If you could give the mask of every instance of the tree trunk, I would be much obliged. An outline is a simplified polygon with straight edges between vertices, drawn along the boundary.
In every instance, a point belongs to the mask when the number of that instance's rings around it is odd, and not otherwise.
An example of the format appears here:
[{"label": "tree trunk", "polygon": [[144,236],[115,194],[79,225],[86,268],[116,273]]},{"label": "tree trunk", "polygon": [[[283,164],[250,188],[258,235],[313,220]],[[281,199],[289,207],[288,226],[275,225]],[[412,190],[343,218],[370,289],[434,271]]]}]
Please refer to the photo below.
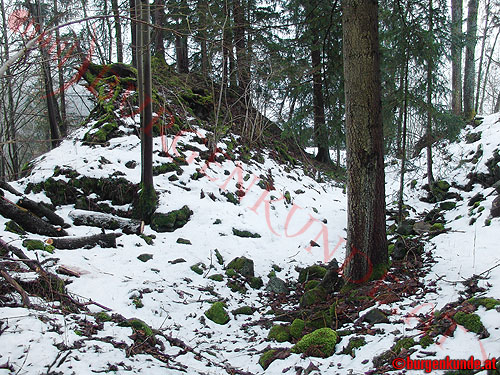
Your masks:
[{"label": "tree trunk", "polygon": [[480,108],[483,108],[486,90],[486,86],[488,81],[489,72],[492,60],[493,53],[494,53],[497,42],[500,35],[500,29],[499,29],[496,34],[494,41],[489,54],[488,57],[488,61],[487,66],[485,71],[483,88],[482,89],[481,99]]},{"label": "tree trunk", "polygon": [[480,56],[478,70],[477,79],[477,83],[475,101],[475,105],[474,107],[475,113],[478,113],[479,107],[479,99],[481,83],[482,69],[485,50],[486,42],[488,35],[488,30],[489,24],[488,24],[490,13],[490,1],[488,0],[485,10],[485,20],[483,33],[482,40]]},{"label": "tree trunk", "polygon": [[57,249],[73,250],[78,249],[87,248],[92,248],[98,245],[102,248],[116,248],[116,238],[121,236],[121,233],[101,233],[99,234],[82,237],[70,237],[58,238],[52,239],[52,245]]},{"label": "tree trunk", "polygon": [[[153,45],[154,55],[159,58],[165,61],[165,48],[164,44],[165,34],[163,30],[156,27],[153,31]],[[158,26],[165,27],[166,22],[165,19],[165,0],[155,0],[153,5],[154,9],[152,16],[153,16],[153,23]]]},{"label": "tree trunk", "polygon": [[117,217],[114,215],[104,213],[94,212],[83,210],[74,210],[70,212],[69,217],[73,220],[73,224],[77,226],[92,226],[109,230],[115,230],[120,229],[127,234],[140,234],[140,227],[141,223],[139,221]]},{"label": "tree trunk", "polygon": [[462,57],[463,43],[462,39],[463,37],[462,33],[463,11],[463,0],[452,0],[452,11],[451,40],[452,77],[452,111],[455,115],[460,116],[462,115]]},{"label": "tree trunk", "polygon": [[138,68],[137,57],[137,23],[133,21],[136,19],[136,0],[129,0],[129,9],[131,21],[131,39],[132,61],[132,66]]},{"label": "tree trunk", "polygon": [[234,43],[236,51],[238,86],[240,95],[248,96],[248,88],[250,79],[246,45],[246,27],[245,12],[241,4],[240,0],[233,0],[234,35]]},{"label": "tree trunk", "polygon": [[329,138],[325,120],[324,104],[322,79],[321,48],[318,37],[319,31],[313,28],[312,30],[313,38],[311,49],[312,72],[313,84],[313,99],[314,121],[314,139],[315,143],[318,148],[318,152],[316,156],[316,160],[327,163],[331,162],[329,151]]},{"label": "tree trunk", "polygon": [[209,9],[207,0],[200,0],[198,3],[199,10],[200,28],[199,34],[200,36],[201,58],[201,69],[203,77],[208,77],[209,71],[209,61],[207,45],[207,40],[208,36],[207,29],[208,25],[207,18]]},{"label": "tree trunk", "polygon": [[373,278],[381,277],[387,266],[388,260],[385,219],[385,193],[383,147],[383,130],[381,104],[381,94],[378,29],[378,2],[373,0],[344,0],[343,5],[343,49],[345,88],[347,167],[348,214],[346,256],[344,278],[351,283],[361,283]]},{"label": "tree trunk", "polygon": [[115,33],[117,53],[117,61],[119,62],[123,62],[123,51],[122,32],[120,18],[118,0],[111,0],[112,9],[114,17],[115,29]]},{"label": "tree trunk", "polygon": [[[432,116],[433,118],[432,109],[433,81],[432,83],[433,62],[429,56],[427,63],[427,113],[426,136],[428,139],[432,139]],[[432,142],[429,142],[426,147],[427,159],[427,176],[429,188],[431,189],[434,181],[432,163],[433,165],[432,156]],[[429,13],[428,18],[430,35],[433,35],[433,4],[432,0],[429,0]]]},{"label": "tree trunk", "polygon": [[464,71],[464,80],[463,97],[464,115],[466,120],[471,120],[474,116],[474,99],[475,77],[475,54],[476,40],[477,26],[478,4],[478,0],[469,0],[468,5],[467,31],[466,40],[466,47]]},{"label": "tree trunk", "polygon": [[179,73],[189,73],[188,46],[188,36],[189,30],[187,22],[187,16],[189,12],[188,5],[185,0],[182,0],[180,4],[179,10],[180,22],[178,31],[176,35],[175,43],[176,49],[176,55],[177,69]]},{"label": "tree trunk", "polygon": [[404,178],[406,170],[406,155],[407,133],[407,123],[408,101],[408,71],[409,59],[407,53],[405,57],[404,78],[404,102],[402,110],[403,116],[402,126],[401,155],[400,185],[399,193],[398,206],[398,223],[401,224],[403,220],[404,189]]}]

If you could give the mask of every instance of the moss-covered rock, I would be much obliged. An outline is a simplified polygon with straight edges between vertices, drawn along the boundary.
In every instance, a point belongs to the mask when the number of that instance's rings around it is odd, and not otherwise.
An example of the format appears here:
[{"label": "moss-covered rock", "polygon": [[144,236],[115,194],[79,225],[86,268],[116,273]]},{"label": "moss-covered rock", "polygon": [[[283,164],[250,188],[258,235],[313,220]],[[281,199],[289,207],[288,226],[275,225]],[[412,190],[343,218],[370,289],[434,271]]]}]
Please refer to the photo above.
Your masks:
[{"label": "moss-covered rock", "polygon": [[111,321],[112,319],[110,315],[109,317],[109,314],[105,312],[100,312],[96,314],[95,317],[98,321],[105,322]]},{"label": "moss-covered rock", "polygon": [[426,334],[420,338],[419,343],[421,346],[421,347],[425,349],[426,348],[434,343],[434,339],[433,338]]},{"label": "moss-covered rock", "polygon": [[187,205],[185,205],[180,209],[171,211],[165,214],[163,213],[155,213],[152,215],[151,226],[152,229],[158,232],[172,232],[177,229],[181,228],[188,222],[190,218],[193,213]]},{"label": "moss-covered rock", "polygon": [[325,275],[327,271],[328,270],[324,267],[317,265],[313,265],[300,270],[298,279],[299,283],[302,283],[306,281],[314,279],[318,280],[322,279]]},{"label": "moss-covered rock", "polygon": [[394,346],[391,349],[394,353],[399,354],[403,348],[407,350],[416,345],[417,345],[413,338],[409,337],[404,337],[396,342]]},{"label": "moss-covered rock", "polygon": [[204,264],[200,262],[191,266],[190,269],[194,272],[200,275],[202,275],[204,271],[203,272],[202,266],[204,269]]},{"label": "moss-covered rock", "polygon": [[318,280],[310,280],[305,284],[304,288],[306,291],[309,290],[316,288],[318,285],[319,287],[320,281]]},{"label": "moss-covered rock", "polygon": [[302,308],[310,306],[318,303],[324,301],[327,295],[326,291],[321,287],[317,287],[312,289],[305,292],[300,301],[300,305]]},{"label": "moss-covered rock", "polygon": [[253,233],[247,230],[241,230],[234,228],[232,228],[232,231],[234,235],[239,237],[246,238],[261,238],[261,235],[257,233]]},{"label": "moss-covered rock", "polygon": [[343,348],[341,354],[347,354],[351,356],[351,357],[355,357],[355,349],[357,349],[365,345],[366,345],[366,341],[364,337],[351,337],[347,346]]},{"label": "moss-covered rock", "polygon": [[455,208],[456,206],[456,202],[452,201],[445,201],[440,203],[440,209],[445,210],[451,210]]},{"label": "moss-covered rock", "polygon": [[237,316],[238,315],[251,315],[254,313],[254,309],[252,307],[248,306],[243,306],[241,307],[236,309],[232,311],[233,315]]},{"label": "moss-covered rock", "polygon": [[259,360],[259,363],[264,370],[266,370],[275,358],[275,354],[277,353],[277,350],[273,349],[267,351],[262,354]]},{"label": "moss-covered rock", "polygon": [[484,327],[478,315],[473,313],[468,314],[462,311],[458,311],[454,316],[454,320],[465,328],[470,331],[478,334],[482,333],[485,328]]},{"label": "moss-covered rock", "polygon": [[224,265],[224,260],[221,254],[218,249],[215,249],[214,251],[218,264],[222,266]]},{"label": "moss-covered rock", "polygon": [[278,342],[284,342],[289,341],[291,336],[290,337],[289,327],[288,327],[281,325],[274,325],[270,330],[267,337],[270,340],[274,340]]},{"label": "moss-covered rock", "polygon": [[47,244],[40,240],[37,240],[27,239],[22,242],[22,245],[28,250],[39,250],[46,251],[50,253],[53,253],[55,249],[54,246]]},{"label": "moss-covered rock", "polygon": [[118,324],[120,326],[130,327],[135,331],[140,331],[146,336],[150,337],[154,335],[152,328],[143,321],[137,318],[132,318],[124,321]]},{"label": "moss-covered rock", "polygon": [[153,259],[153,254],[147,254],[145,253],[140,255],[136,258],[142,262],[146,262],[152,259]]},{"label": "moss-covered rock", "polygon": [[210,308],[210,309],[205,312],[205,316],[210,320],[217,324],[224,325],[228,323],[230,319],[230,318],[225,309],[225,304],[222,302],[215,302]]},{"label": "moss-covered rock", "polygon": [[242,257],[238,257],[233,259],[227,266],[227,269],[232,269],[244,277],[248,279],[250,279],[255,276],[254,275],[254,264],[253,260],[250,259],[243,256]]},{"label": "moss-covered rock", "polygon": [[285,281],[279,278],[272,275],[271,276],[270,274],[268,283],[266,286],[265,290],[274,293],[278,294],[283,293],[288,293],[289,290]]},{"label": "moss-covered rock", "polygon": [[180,238],[179,237],[176,241],[177,244],[192,245],[191,241],[188,239]]},{"label": "moss-covered rock", "polygon": [[222,274],[213,274],[215,275],[210,275],[208,278],[211,280],[219,282],[221,282],[225,279],[224,278]]},{"label": "moss-covered rock", "polygon": [[249,283],[250,287],[254,289],[258,289],[262,288],[264,284],[262,278],[260,277],[252,277],[249,281]]},{"label": "moss-covered rock", "polygon": [[299,339],[303,336],[303,332],[305,328],[305,321],[301,319],[295,319],[291,324],[289,328],[290,335],[295,339]]},{"label": "moss-covered rock", "polygon": [[243,283],[239,281],[235,280],[229,280],[227,283],[228,288],[232,291],[235,292],[242,293],[240,294],[245,294],[247,291],[247,289]]},{"label": "moss-covered rock", "polygon": [[322,328],[306,335],[291,348],[292,353],[303,353],[308,356],[321,357],[325,358],[331,356],[334,352],[338,337],[336,332],[329,328]]}]

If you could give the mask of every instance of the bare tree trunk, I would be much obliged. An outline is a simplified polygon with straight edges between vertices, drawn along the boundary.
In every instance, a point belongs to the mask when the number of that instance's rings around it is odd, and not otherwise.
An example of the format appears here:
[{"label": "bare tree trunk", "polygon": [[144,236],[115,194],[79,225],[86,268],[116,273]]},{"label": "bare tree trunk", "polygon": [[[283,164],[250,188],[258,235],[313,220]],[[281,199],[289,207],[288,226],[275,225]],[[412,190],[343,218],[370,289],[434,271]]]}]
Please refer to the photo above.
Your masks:
[{"label": "bare tree trunk", "polygon": [[[165,35],[162,29],[157,28],[153,30],[153,41],[154,55],[159,58],[165,61],[165,48],[164,43]],[[164,28],[166,22],[165,19],[165,0],[155,0],[153,5],[154,7],[153,16],[153,20],[154,24]]]},{"label": "bare tree trunk", "polygon": [[245,19],[245,12],[241,4],[240,0],[233,0],[234,35],[234,44],[236,49],[237,69],[239,94],[247,96],[248,94],[248,88],[250,79],[246,45],[246,27],[247,23]]},{"label": "bare tree trunk", "polygon": [[137,61],[137,23],[133,21],[136,19],[136,5],[135,0],[129,0],[129,5],[130,9],[129,10],[131,21],[131,39],[132,61],[132,66],[138,68],[139,65]]},{"label": "bare tree trunk", "polygon": [[497,42],[500,35],[500,27],[497,32],[492,46],[490,52],[488,56],[488,61],[487,66],[485,71],[483,88],[482,89],[481,100],[480,107],[482,111],[485,97],[486,87],[488,79],[489,72],[492,60],[493,53],[494,53]]},{"label": "bare tree trunk", "polygon": [[182,0],[179,8],[180,26],[175,40],[177,68],[179,73],[189,73],[188,46],[188,33],[189,31],[187,21],[187,15],[189,11],[188,5],[185,0]]},{"label": "bare tree trunk", "polygon": [[[434,181],[432,164],[433,166],[432,153],[432,142],[430,141],[432,138],[432,105],[433,85],[432,78],[433,64],[431,58],[427,62],[427,117],[426,132],[426,136],[429,141],[426,148],[427,158],[427,175],[428,183],[431,190]],[[429,29],[430,35],[432,35],[433,29],[433,1],[429,0],[429,13],[428,17]]]},{"label": "bare tree trunk", "polygon": [[[108,57],[107,62],[108,64],[112,63],[113,57],[113,51],[112,32],[112,28],[110,20],[106,17],[103,21],[106,27],[107,31],[108,39],[106,42],[108,43],[107,48],[108,46]],[[102,0],[104,8],[104,14],[108,15],[109,13],[108,4],[108,0]]]},{"label": "bare tree trunk", "polygon": [[199,33],[200,37],[201,57],[201,69],[203,77],[208,77],[209,71],[209,61],[207,45],[207,40],[208,36],[207,29],[208,26],[207,17],[209,9],[208,8],[208,4],[207,0],[199,0],[198,5],[199,14],[200,22],[200,29]]},{"label": "bare tree trunk", "polygon": [[316,160],[327,163],[331,162],[329,151],[329,138],[325,120],[324,103],[323,93],[322,74],[321,52],[321,48],[318,37],[319,33],[317,29],[312,29],[313,39],[311,49],[312,72],[313,84],[313,99],[314,121],[314,139],[319,151],[316,156]]},{"label": "bare tree trunk", "polygon": [[485,51],[485,47],[488,34],[488,30],[489,24],[488,24],[490,13],[490,1],[488,0],[486,5],[485,12],[485,20],[483,33],[482,40],[480,57],[477,78],[477,82],[475,102],[475,112],[478,113],[479,105],[479,99],[481,83],[482,69],[484,55]]},{"label": "bare tree trunk", "polygon": [[123,63],[123,51],[122,32],[120,18],[118,2],[118,0],[111,0],[111,3],[114,17],[115,29],[115,33],[117,53],[117,61],[121,63],[122,61]]},{"label": "bare tree trunk", "polygon": [[407,133],[407,123],[408,101],[408,71],[409,59],[407,54],[405,51],[405,64],[403,76],[404,78],[404,102],[402,110],[403,115],[401,149],[401,161],[400,180],[400,184],[398,204],[398,223],[401,224],[403,220],[404,189],[404,178],[406,170],[406,155]]},{"label": "bare tree trunk", "polygon": [[452,73],[452,111],[455,115],[460,116],[462,115],[462,52],[463,48],[462,33],[463,11],[463,0],[452,0],[452,6],[451,45]]},{"label": "bare tree trunk", "polygon": [[[62,137],[67,137],[68,127],[66,108],[66,98],[65,91],[63,66],[61,45],[60,32],[57,28],[55,32],[56,36],[56,46],[58,66],[58,72],[59,88],[61,117],[60,130]],[[59,17],[57,0],[54,0],[53,2],[55,17],[55,25],[57,26],[59,23]]]},{"label": "bare tree trunk", "polygon": [[388,260],[385,217],[385,195],[383,145],[383,131],[381,101],[380,62],[378,31],[378,2],[371,0],[343,0],[343,51],[345,88],[347,168],[348,216],[346,254],[344,277],[348,283],[362,283],[372,278],[380,278],[388,266]]},{"label": "bare tree trunk", "polygon": [[467,121],[474,117],[474,99],[475,77],[475,56],[476,38],[477,30],[478,0],[469,0],[468,5],[467,31],[466,40],[466,47],[464,71],[464,84],[463,95],[464,115]]}]

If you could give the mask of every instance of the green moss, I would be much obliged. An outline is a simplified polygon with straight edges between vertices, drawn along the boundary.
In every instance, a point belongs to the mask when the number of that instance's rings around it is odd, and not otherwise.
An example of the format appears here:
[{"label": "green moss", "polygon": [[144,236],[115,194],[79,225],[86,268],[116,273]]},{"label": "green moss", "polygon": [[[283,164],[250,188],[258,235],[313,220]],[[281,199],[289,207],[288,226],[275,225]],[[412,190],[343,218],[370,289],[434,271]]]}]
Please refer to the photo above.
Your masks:
[{"label": "green moss", "polygon": [[304,329],[305,329],[305,324],[304,320],[300,319],[295,319],[291,324],[289,330],[291,336],[296,339],[300,339],[302,337]]},{"label": "green moss", "polygon": [[390,349],[397,354],[399,354],[403,348],[408,349],[418,344],[410,337],[406,337],[401,339]]},{"label": "green moss", "polygon": [[485,226],[490,226],[491,224],[491,219],[486,219],[485,222]]},{"label": "green moss", "polygon": [[31,250],[31,251],[35,250],[39,250],[46,251],[50,253],[53,253],[55,249],[54,246],[46,244],[43,241],[39,240],[31,240],[27,239],[22,242],[22,244],[27,250]]},{"label": "green moss", "polygon": [[445,202],[441,202],[440,205],[440,209],[445,210],[451,210],[455,208],[456,206],[456,202],[451,201],[447,201]]},{"label": "green moss", "polygon": [[389,244],[388,247],[388,253],[389,257],[391,257],[393,253],[395,246],[395,244]]},{"label": "green moss", "polygon": [[141,331],[145,334],[144,335],[149,337],[153,336],[153,331],[150,326],[145,323],[145,322],[141,320],[136,318],[131,318],[133,319],[129,319],[125,322],[127,322],[126,326],[128,326],[132,328],[136,331]]},{"label": "green moss", "polygon": [[342,351],[341,354],[347,354],[351,356],[351,357],[355,357],[355,349],[357,349],[365,345],[366,345],[366,341],[364,337],[351,337],[348,344]]},{"label": "green moss", "polygon": [[137,297],[134,297],[132,301],[132,302],[137,309],[140,308],[144,307],[144,305],[141,298]]},{"label": "green moss", "polygon": [[179,237],[176,241],[177,244],[192,245],[191,241],[188,239],[180,238]]},{"label": "green moss", "polygon": [[100,312],[95,315],[95,316],[97,320],[104,322],[111,321],[112,319],[110,315],[105,312]]},{"label": "green moss", "polygon": [[201,262],[191,266],[190,269],[194,272],[200,275],[204,274],[203,273],[203,269],[201,268],[205,266]]},{"label": "green moss", "polygon": [[232,231],[234,235],[239,237],[246,238],[261,238],[261,235],[257,233],[253,233],[249,231],[245,230],[239,230],[235,228],[232,228]]},{"label": "green moss", "polygon": [[275,358],[275,354],[277,353],[277,350],[271,349],[262,354],[259,360],[259,363],[264,370],[266,370]]},{"label": "green moss", "polygon": [[5,229],[6,231],[20,235],[25,235],[26,233],[26,231],[18,224],[15,221],[11,220],[5,223]]},{"label": "green moss", "polygon": [[180,175],[183,171],[177,163],[172,162],[170,163],[166,163],[156,166],[153,167],[153,175],[156,176],[172,172],[176,172]]},{"label": "green moss", "polygon": [[230,268],[232,269],[227,269],[226,272],[225,272],[228,277],[235,277],[237,276],[237,272],[234,269]]},{"label": "green moss", "polygon": [[209,279],[214,281],[221,282],[225,279],[224,278],[222,274],[215,274],[213,275],[212,275],[208,277]]},{"label": "green moss", "polygon": [[309,356],[321,357],[325,358],[330,356],[334,353],[336,344],[338,337],[335,331],[329,328],[321,328],[311,333],[306,335],[295,345],[291,349],[292,353],[303,353]]},{"label": "green moss", "polygon": [[215,249],[214,251],[218,264],[222,266],[224,265],[224,261],[222,256],[218,249]]},{"label": "green moss", "polygon": [[270,330],[267,337],[270,340],[274,340],[278,342],[285,342],[290,340],[290,336],[289,327],[288,327],[281,325],[274,325]]},{"label": "green moss", "polygon": [[415,188],[417,184],[417,179],[416,181],[415,179],[410,182],[410,186],[413,190]]},{"label": "green moss", "polygon": [[243,256],[242,257],[238,257],[233,259],[227,266],[227,269],[233,269],[238,273],[244,277],[248,279],[251,279],[254,275],[254,261]]},{"label": "green moss", "polygon": [[254,312],[254,310],[249,306],[243,306],[232,311],[233,315],[252,315]]},{"label": "green moss", "polygon": [[244,284],[238,281],[233,280],[229,280],[227,283],[228,288],[233,292],[237,292],[243,294],[245,294],[247,290],[247,289]]},{"label": "green moss", "polygon": [[332,324],[332,316],[330,313],[330,309],[326,309],[328,310],[317,311],[307,317],[307,319],[305,323],[307,328],[310,329],[318,329],[326,327],[330,327]]},{"label": "green moss", "polygon": [[183,227],[187,222],[190,218],[193,213],[186,204],[185,206],[178,210],[171,211],[165,214],[161,213],[156,213],[152,215],[151,226],[152,229],[158,232],[172,232],[179,228]]},{"label": "green moss", "polygon": [[142,262],[146,262],[152,259],[153,259],[153,254],[149,254],[143,253],[145,254],[141,254],[136,258]]},{"label": "green moss", "polygon": [[472,298],[467,301],[468,302],[476,307],[479,306],[483,306],[488,310],[494,309],[497,305],[500,305],[500,300],[499,300],[492,298]]},{"label": "green moss", "polygon": [[430,230],[431,232],[436,231],[443,231],[444,229],[444,225],[441,223],[435,223],[431,226]]},{"label": "green moss", "polygon": [[370,276],[370,280],[381,280],[386,274],[390,266],[389,264],[381,263],[382,264],[378,264],[373,267],[372,272]]},{"label": "green moss", "polygon": [[260,277],[252,277],[249,282],[250,287],[254,289],[258,289],[262,288],[264,284],[262,278]]},{"label": "green moss", "polygon": [[235,204],[235,205],[239,205],[239,200],[233,193],[229,192],[228,191],[225,195],[228,202]]},{"label": "green moss", "polygon": [[320,283],[320,281],[318,280],[311,280],[306,283],[304,288],[306,291],[309,290],[316,288]]},{"label": "green moss", "polygon": [[146,224],[150,224],[153,214],[157,207],[158,202],[158,198],[155,191],[153,187],[147,188],[141,185],[141,189],[139,194],[139,198],[134,208],[134,216],[139,219],[143,220]]},{"label": "green moss", "polygon": [[301,270],[299,274],[299,278],[298,279],[299,283],[302,283],[309,280],[316,279],[322,279],[325,275],[327,270],[323,266],[313,265]]},{"label": "green moss", "polygon": [[458,311],[454,316],[454,320],[468,330],[477,334],[481,333],[484,329],[484,327],[478,315],[473,313],[467,314],[462,311]]},{"label": "green moss", "polygon": [[318,303],[324,301],[327,295],[326,291],[321,287],[317,287],[312,289],[305,292],[300,301],[300,306],[303,307],[307,307]]},{"label": "green moss", "polygon": [[419,341],[419,343],[424,349],[426,348],[434,343],[434,340],[428,335],[423,335]]},{"label": "green moss", "polygon": [[273,269],[272,271],[270,271],[268,275],[267,275],[269,279],[276,277],[276,273]]},{"label": "green moss", "polygon": [[154,243],[153,239],[157,238],[156,237],[155,235],[149,235],[149,236],[144,234],[140,234],[140,238],[141,238],[149,245],[153,245]]},{"label": "green moss", "polygon": [[289,204],[291,204],[292,201],[290,192],[289,191],[285,191],[284,197],[286,202]]},{"label": "green moss", "polygon": [[222,302],[215,302],[211,307],[210,309],[205,312],[205,316],[210,320],[217,324],[223,325],[228,323],[230,319],[230,318],[225,309],[225,304]]}]

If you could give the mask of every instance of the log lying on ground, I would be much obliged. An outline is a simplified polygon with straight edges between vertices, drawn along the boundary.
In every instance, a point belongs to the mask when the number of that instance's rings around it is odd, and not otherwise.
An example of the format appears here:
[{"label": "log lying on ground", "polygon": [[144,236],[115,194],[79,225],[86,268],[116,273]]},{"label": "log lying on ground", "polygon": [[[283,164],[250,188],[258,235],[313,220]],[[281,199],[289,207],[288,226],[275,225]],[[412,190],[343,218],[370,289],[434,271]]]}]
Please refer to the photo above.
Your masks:
[{"label": "log lying on ground", "polygon": [[25,230],[32,233],[54,237],[58,237],[67,236],[67,232],[60,228],[58,228],[36,216],[26,209],[19,206],[9,201],[5,197],[0,197],[0,215],[1,215],[14,221],[18,224]]},{"label": "log lying on ground", "polygon": [[5,181],[0,181],[0,188],[9,192],[12,194],[19,196],[21,196],[23,195],[19,192],[9,184]]},{"label": "log lying on ground", "polygon": [[63,249],[72,250],[84,248],[90,248],[94,247],[98,245],[104,248],[116,248],[116,238],[121,236],[121,233],[110,233],[108,234],[102,233],[96,235],[81,237],[71,237],[57,238],[51,239],[51,245],[58,249]]},{"label": "log lying on ground", "polygon": [[98,227],[104,229],[112,230],[121,229],[126,234],[139,234],[140,232],[141,222],[137,220],[127,219],[103,213],[92,212],[83,210],[74,210],[69,213],[69,217],[73,220],[74,225],[78,226],[83,225]]},{"label": "log lying on ground", "polygon": [[68,227],[63,218],[53,212],[50,208],[46,206],[42,203],[35,202],[28,198],[24,197],[17,202],[17,205],[30,211],[41,218],[45,217],[51,224],[60,226],[64,227]]}]

